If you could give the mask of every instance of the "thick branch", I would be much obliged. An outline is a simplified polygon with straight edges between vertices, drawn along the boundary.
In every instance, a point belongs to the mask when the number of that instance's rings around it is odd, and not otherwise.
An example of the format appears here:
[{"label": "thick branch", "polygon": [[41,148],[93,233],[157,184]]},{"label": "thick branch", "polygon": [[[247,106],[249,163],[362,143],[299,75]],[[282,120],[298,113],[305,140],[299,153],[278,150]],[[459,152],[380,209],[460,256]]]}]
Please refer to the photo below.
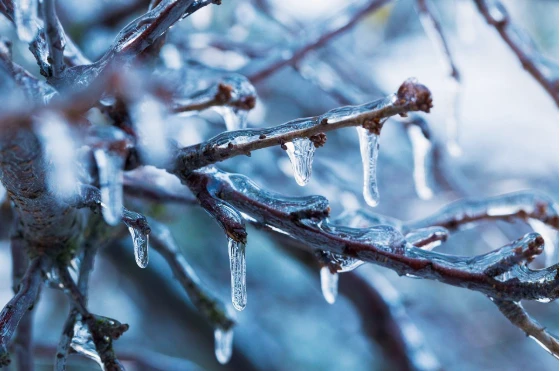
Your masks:
[{"label": "thick branch", "polygon": [[43,17],[45,24],[45,33],[49,54],[49,59],[51,67],[51,76],[56,79],[60,76],[65,67],[64,61],[65,37],[64,32],[56,14],[55,4],[55,0],[43,0]]},{"label": "thick branch", "polygon": [[[395,228],[388,226],[376,226],[368,228],[355,228],[333,225],[325,218],[329,211],[327,199],[317,196],[306,198],[289,198],[269,193],[262,190],[246,177],[213,170],[203,172],[193,172],[185,181],[193,183],[209,184],[209,178],[213,178],[211,193],[229,203],[238,210],[249,215],[257,220],[302,242],[311,248],[341,254],[390,268],[400,275],[406,275],[435,280],[455,286],[464,287],[495,297],[512,300],[549,300],[558,298],[558,264],[543,270],[532,270],[524,266],[511,267],[512,277],[492,277],[485,272],[501,263],[510,267],[512,260],[508,258],[519,251],[523,252],[534,244],[538,245],[542,239],[537,233],[529,234],[523,238],[487,254],[473,257],[450,256],[416,248],[408,244],[400,232]],[[538,253],[532,249],[531,256]]]},{"label": "thick branch", "polygon": [[404,115],[412,111],[422,111],[428,113],[432,105],[431,93],[426,87],[411,80],[407,80],[400,87],[397,93],[381,99],[358,106],[351,106],[336,108],[322,115],[309,118],[294,120],[279,126],[266,129],[251,129],[228,132],[223,133],[203,143],[184,148],[179,151],[174,168],[169,171],[176,173],[186,173],[202,167],[240,155],[249,155],[252,151],[264,148],[283,144],[297,138],[311,137],[326,132],[352,126],[362,126],[378,134],[382,127],[383,120],[397,114]]}]

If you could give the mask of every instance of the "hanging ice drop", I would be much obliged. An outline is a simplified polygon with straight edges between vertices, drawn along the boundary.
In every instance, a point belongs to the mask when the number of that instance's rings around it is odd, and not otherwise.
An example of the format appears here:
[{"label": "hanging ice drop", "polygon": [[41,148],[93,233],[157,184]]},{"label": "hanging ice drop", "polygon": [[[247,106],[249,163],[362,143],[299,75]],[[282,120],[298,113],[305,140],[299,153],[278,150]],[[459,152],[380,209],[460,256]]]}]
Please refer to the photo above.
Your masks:
[{"label": "hanging ice drop", "polygon": [[135,258],[137,265],[141,268],[146,268],[148,264],[149,260],[148,251],[148,246],[149,236],[141,231],[140,229],[129,226],[129,231],[131,235],[133,243]]},{"label": "hanging ice drop", "polygon": [[234,240],[228,237],[228,246],[230,262],[231,282],[231,287],[232,303],[235,309],[239,311],[243,310],[245,307],[247,302],[246,285],[246,271],[245,248],[245,244]]},{"label": "hanging ice drop", "polygon": [[311,176],[313,158],[316,147],[312,141],[306,138],[298,138],[290,142],[285,143],[287,149],[287,153],[291,162],[295,179],[298,185],[305,186],[308,182]]},{"label": "hanging ice drop", "polygon": [[86,324],[81,321],[82,320],[77,320],[74,325],[73,332],[74,334],[71,341],[70,346],[73,350],[82,355],[94,361],[104,370],[104,366],[98,353],[92,336]]},{"label": "hanging ice drop", "polygon": [[432,147],[431,143],[423,134],[421,128],[415,125],[409,125],[407,129],[413,152],[413,161],[414,165],[413,176],[417,195],[422,199],[427,200],[433,198],[433,192],[428,183],[428,178],[429,164],[427,163],[428,157]]},{"label": "hanging ice drop", "polygon": [[328,266],[323,266],[320,271],[321,285],[321,289],[324,297],[328,304],[333,304],[336,300],[338,289],[338,273],[332,273]]},{"label": "hanging ice drop", "polygon": [[215,355],[217,359],[220,364],[224,364],[228,363],[231,357],[232,353],[233,329],[225,330],[217,328],[214,330],[215,344]]},{"label": "hanging ice drop", "polygon": [[365,200],[367,204],[373,207],[377,206],[379,199],[379,194],[377,184],[376,170],[379,147],[379,136],[362,127],[356,127],[359,138],[361,155],[362,159],[364,179],[363,194]]}]

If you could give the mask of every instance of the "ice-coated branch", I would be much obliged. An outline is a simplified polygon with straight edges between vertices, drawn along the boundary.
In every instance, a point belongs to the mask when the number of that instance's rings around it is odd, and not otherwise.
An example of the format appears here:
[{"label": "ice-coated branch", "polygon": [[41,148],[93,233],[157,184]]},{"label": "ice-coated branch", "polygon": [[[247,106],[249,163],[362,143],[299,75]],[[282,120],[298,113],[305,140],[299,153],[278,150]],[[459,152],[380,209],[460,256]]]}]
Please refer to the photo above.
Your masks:
[{"label": "ice-coated branch", "polygon": [[511,221],[515,219],[526,221],[535,220],[558,230],[559,226],[559,220],[558,207],[552,199],[544,194],[536,191],[521,191],[489,198],[471,199],[462,199],[445,206],[433,215],[426,218],[403,224],[405,233],[418,229],[436,226],[440,226],[450,230],[455,230],[470,223],[488,220],[498,220]]},{"label": "ice-coated branch", "polygon": [[202,284],[195,272],[182,255],[176,242],[168,228],[164,225],[153,220],[150,220],[152,243],[154,249],[164,258],[171,269],[174,275],[188,295],[191,301],[196,308],[207,320],[214,328],[219,328],[225,331],[230,330],[235,324],[235,320],[228,314],[224,305],[212,296]]},{"label": "ice-coated branch", "polygon": [[479,11],[489,25],[495,28],[505,42],[517,57],[526,71],[530,73],[552,98],[558,106],[559,102],[559,91],[558,68],[557,64],[554,68],[547,68],[543,62],[544,57],[535,49],[532,41],[527,41],[523,40],[518,29],[514,26],[508,13],[504,5],[498,0],[473,0],[478,8]]},{"label": "ice-coated branch", "polygon": [[358,7],[352,6],[348,6],[346,10],[337,15],[332,19],[327,20],[321,24],[322,29],[318,30],[305,30],[304,35],[312,35],[311,39],[300,42],[296,36],[296,45],[290,45],[278,51],[263,68],[255,72],[246,74],[250,81],[255,83],[266,78],[286,66],[296,63],[303,58],[311,51],[323,46],[336,37],[350,29],[370,13],[375,11],[387,4],[391,0],[368,0],[360,3]]},{"label": "ice-coated branch", "polygon": [[201,111],[216,106],[227,106],[243,110],[249,110],[255,107],[256,101],[256,94],[254,89],[250,83],[243,77],[239,75],[233,75],[223,79],[222,81],[202,91],[187,99],[175,103],[171,110],[176,113],[195,111]]},{"label": "ice-coated branch", "polygon": [[492,302],[496,305],[502,314],[513,324],[519,328],[551,354],[558,359],[559,357],[559,343],[558,338],[550,333],[539,323],[530,316],[525,310],[520,303],[512,301],[503,300],[495,298],[491,298]]},{"label": "ice-coated branch", "polygon": [[[23,371],[32,370],[34,361],[32,349],[33,335],[33,311],[28,311],[21,320],[18,326],[13,343],[13,348],[16,355],[17,365],[18,370]],[[19,290],[20,283],[25,274],[27,268],[29,264],[29,260],[26,249],[25,242],[18,233],[14,233],[11,238],[10,248],[12,256],[12,275],[13,291],[16,295]],[[17,218],[14,222],[14,227],[17,226]]]},{"label": "ice-coated branch", "polygon": [[[318,196],[299,198],[289,198],[264,191],[246,177],[212,169],[194,172],[188,176],[188,183],[212,184],[211,192],[230,204],[239,211],[247,214],[261,223],[288,235],[315,250],[328,251],[375,264],[391,269],[399,274],[435,280],[454,286],[465,287],[491,296],[509,300],[534,300],[549,301],[558,298],[558,264],[542,270],[533,270],[525,266],[516,265],[510,268],[513,260],[511,256],[530,249],[532,256],[540,252],[540,248],[534,249],[529,246],[540,247],[541,237],[533,233],[489,253],[473,257],[451,256],[417,248],[408,243],[398,230],[388,225],[380,225],[367,228],[351,228],[330,223],[326,217],[329,213],[328,200]],[[501,263],[509,270],[508,275],[493,277],[486,272],[497,268]]]},{"label": "ice-coated branch", "polygon": [[174,168],[170,171],[174,173],[186,173],[202,167],[240,155],[249,155],[252,151],[268,147],[280,145],[285,147],[285,143],[290,142],[298,138],[311,138],[326,132],[346,127],[357,126],[362,127],[373,133],[379,133],[382,127],[384,119],[398,114],[403,115],[413,111],[421,111],[429,113],[432,106],[431,92],[423,85],[416,83],[413,79],[409,79],[400,86],[397,93],[372,102],[357,106],[348,106],[333,109],[319,116],[294,120],[278,126],[266,129],[249,129],[223,133],[205,142],[184,148],[179,151]]},{"label": "ice-coated branch", "polygon": [[57,79],[61,74],[65,67],[64,60],[64,51],[66,42],[64,32],[56,14],[55,4],[55,0],[43,0],[42,6],[43,14],[43,18],[45,25],[45,38],[46,38],[49,55],[48,59],[50,62],[51,69],[50,70],[52,78]]},{"label": "ice-coated branch", "polygon": [[42,270],[44,257],[36,257],[30,263],[24,275],[19,284],[19,288],[16,294],[6,305],[0,313],[0,367],[9,365],[10,361],[8,353],[8,346],[13,335],[22,319],[34,305],[39,293],[40,288],[43,281]]}]

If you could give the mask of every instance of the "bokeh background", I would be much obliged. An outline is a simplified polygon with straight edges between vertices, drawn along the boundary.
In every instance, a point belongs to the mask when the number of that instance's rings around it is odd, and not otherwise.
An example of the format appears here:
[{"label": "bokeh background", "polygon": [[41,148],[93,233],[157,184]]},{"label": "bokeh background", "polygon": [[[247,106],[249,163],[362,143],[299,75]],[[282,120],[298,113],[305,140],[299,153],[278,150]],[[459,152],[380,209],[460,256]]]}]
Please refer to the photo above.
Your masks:
[{"label": "bokeh background", "polygon": [[[148,269],[142,270],[134,264],[130,240],[109,247],[98,257],[91,281],[90,310],[130,324],[130,330],[115,344],[117,352],[132,357],[153,357],[163,370],[184,370],[198,367],[211,370],[391,370],[391,365],[365,329],[376,318],[347,297],[361,295],[340,276],[341,292],[335,305],[327,305],[320,292],[319,267],[287,242],[250,226],[247,253],[248,306],[237,315],[233,359],[223,367],[214,358],[213,331],[195,311],[162,259],[153,252]],[[422,200],[415,194],[411,144],[401,119],[388,120],[382,132],[378,174],[381,201],[375,212],[404,220],[419,218],[462,196],[484,197],[525,189],[539,189],[558,201],[558,109],[552,100],[524,69],[494,29],[488,27],[470,0],[433,0],[462,79],[459,112],[461,157],[447,156],[447,175],[454,183],[448,187],[433,173],[429,179],[435,194],[431,200]],[[249,127],[267,127],[301,117],[319,114],[342,104],[332,92],[337,91],[359,104],[395,91],[403,80],[413,76],[432,90],[435,109],[425,117],[436,139],[445,141],[445,126],[453,107],[447,67],[421,26],[412,0],[393,1],[299,62],[256,84],[258,104],[249,117]],[[407,337],[423,350],[425,365],[451,370],[557,370],[558,362],[508,322],[488,299],[479,293],[434,282],[401,277],[391,271],[368,265],[358,268],[410,321]],[[248,0],[207,7],[172,28],[163,60],[179,53],[183,63],[194,61],[228,71],[251,72],[277,54],[295,47],[325,30],[333,16],[349,11],[351,2],[340,0],[268,1]],[[305,188],[295,184],[287,155],[279,147],[256,151],[251,158],[235,158],[217,166],[246,175],[265,188],[289,195],[320,194],[329,198],[334,216],[349,208],[368,208],[361,195],[362,177],[358,141],[354,128],[329,133],[327,145],[315,153],[312,179]],[[229,306],[230,292],[227,240],[219,228],[198,206],[160,205],[127,198],[129,205],[170,225],[189,263],[195,268],[203,281]],[[59,15],[66,30],[92,60],[102,55],[121,27],[148,7],[146,0],[59,0]],[[558,59],[558,2],[549,0],[502,0],[516,25],[530,35],[543,55],[556,64]],[[44,289],[34,318],[38,370],[51,369],[54,352],[69,306],[61,292]],[[494,223],[454,234],[438,251],[472,256],[496,248],[530,231],[525,224],[502,225]],[[182,126],[178,139],[185,145],[207,139],[225,129],[221,116],[211,110],[198,117],[183,117],[173,124]],[[530,303],[523,304],[550,331],[558,333],[558,303]],[[0,304],[11,298],[10,253],[5,242],[0,249]],[[23,43],[14,43],[15,59],[33,71],[38,71],[33,58]],[[97,370],[96,363],[73,356],[69,370]],[[5,19],[0,19],[0,34],[14,39],[13,29]],[[139,369],[132,361],[124,364],[132,370]]]}]

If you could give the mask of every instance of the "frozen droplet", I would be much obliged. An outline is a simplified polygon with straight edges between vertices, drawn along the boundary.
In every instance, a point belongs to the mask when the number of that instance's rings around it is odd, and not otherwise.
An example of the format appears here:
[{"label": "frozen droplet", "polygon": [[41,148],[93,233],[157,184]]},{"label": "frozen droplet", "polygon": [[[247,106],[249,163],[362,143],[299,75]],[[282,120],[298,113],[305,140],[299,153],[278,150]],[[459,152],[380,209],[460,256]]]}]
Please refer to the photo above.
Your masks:
[{"label": "frozen droplet", "polygon": [[226,106],[218,106],[213,108],[217,113],[221,115],[224,121],[227,131],[231,131],[243,129],[247,127],[248,110],[239,109],[234,107]]},{"label": "frozen droplet", "polygon": [[37,24],[37,18],[38,0],[20,0],[13,2],[14,12],[14,22],[16,26],[16,31],[19,39],[24,42],[29,43],[35,38],[38,29]]},{"label": "frozen droplet", "polygon": [[234,240],[228,237],[228,247],[230,262],[231,284],[231,289],[232,303],[235,309],[239,311],[243,310],[247,304],[246,283],[246,271],[245,248],[245,244]]},{"label": "frozen droplet", "polygon": [[285,143],[287,149],[286,151],[289,157],[292,167],[295,179],[298,185],[305,186],[308,182],[311,176],[313,158],[316,147],[312,141],[307,138],[298,138],[290,142]]},{"label": "frozen droplet", "polygon": [[94,155],[98,170],[100,187],[101,189],[102,215],[107,223],[112,226],[116,225],[120,222],[122,214],[123,192],[123,174],[124,160],[119,154],[106,151],[102,149],[94,149]]},{"label": "frozen droplet", "polygon": [[224,330],[219,328],[214,329],[215,345],[215,355],[217,359],[220,364],[224,364],[228,363],[230,359],[232,354],[233,338],[233,329]]},{"label": "frozen droplet", "polygon": [[373,207],[377,206],[379,199],[379,194],[378,190],[376,172],[379,147],[379,136],[362,127],[356,127],[359,138],[363,169],[364,182],[363,189],[363,195],[367,204]]},{"label": "frozen droplet", "polygon": [[320,271],[321,285],[321,289],[324,297],[328,304],[333,304],[336,300],[338,292],[338,273],[332,273],[328,266],[323,266]]},{"label": "frozen droplet", "polygon": [[70,344],[71,348],[78,353],[94,361],[103,369],[105,368],[98,353],[92,336],[86,324],[80,320],[76,320],[73,330],[74,334]]},{"label": "frozen droplet", "polygon": [[365,263],[360,260],[355,258],[334,253],[327,251],[322,251],[322,259],[330,264],[331,266],[335,266],[337,268],[337,272],[347,272],[351,271]]},{"label": "frozen droplet", "polygon": [[544,247],[545,263],[547,267],[553,264],[558,261],[558,232],[554,229],[548,225],[537,219],[529,218],[528,217],[527,222],[535,232],[539,233],[543,237],[544,241]]},{"label": "frozen droplet", "polygon": [[422,199],[427,200],[433,198],[433,192],[428,183],[429,163],[429,156],[432,146],[431,142],[425,137],[420,127],[415,125],[409,125],[407,130],[412,147],[414,168],[413,173],[414,182],[417,195]]},{"label": "frozen droplet", "polygon": [[131,235],[133,243],[135,258],[137,265],[141,268],[146,268],[148,264],[149,259],[148,252],[148,246],[149,236],[138,228],[133,227],[129,225],[129,231]]}]

